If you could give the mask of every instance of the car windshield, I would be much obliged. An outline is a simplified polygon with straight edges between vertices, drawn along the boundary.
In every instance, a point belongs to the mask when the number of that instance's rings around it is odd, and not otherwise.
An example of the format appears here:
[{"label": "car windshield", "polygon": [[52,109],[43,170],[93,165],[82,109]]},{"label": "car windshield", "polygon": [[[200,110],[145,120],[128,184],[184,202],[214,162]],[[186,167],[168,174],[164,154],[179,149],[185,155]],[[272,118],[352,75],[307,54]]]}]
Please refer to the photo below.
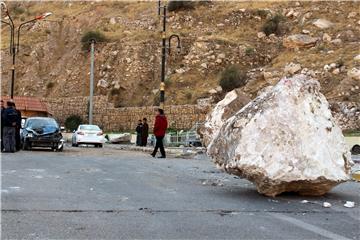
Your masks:
[{"label": "car windshield", "polygon": [[49,127],[54,128],[58,128],[58,124],[57,123],[54,119],[50,118],[37,118],[31,119],[32,118],[28,119],[26,123],[26,127],[34,129],[39,128]]},{"label": "car windshield", "polygon": [[100,128],[98,126],[94,125],[80,125],[79,129],[82,130],[96,131],[100,131]]}]

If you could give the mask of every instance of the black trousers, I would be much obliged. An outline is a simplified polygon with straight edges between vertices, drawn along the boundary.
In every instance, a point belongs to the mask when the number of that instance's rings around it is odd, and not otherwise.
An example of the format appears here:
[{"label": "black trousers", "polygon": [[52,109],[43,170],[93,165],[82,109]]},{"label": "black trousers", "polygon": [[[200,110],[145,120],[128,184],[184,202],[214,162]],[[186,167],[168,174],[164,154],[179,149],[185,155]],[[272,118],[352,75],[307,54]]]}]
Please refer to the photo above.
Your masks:
[{"label": "black trousers", "polygon": [[16,143],[16,149],[18,152],[21,148],[21,144],[20,133],[20,128],[16,127],[15,137]]},{"label": "black trousers", "polygon": [[162,157],[166,157],[165,151],[163,143],[164,136],[160,137],[156,137],[156,144],[154,149],[152,155],[155,156],[159,148],[160,148],[160,152],[162,156]]}]

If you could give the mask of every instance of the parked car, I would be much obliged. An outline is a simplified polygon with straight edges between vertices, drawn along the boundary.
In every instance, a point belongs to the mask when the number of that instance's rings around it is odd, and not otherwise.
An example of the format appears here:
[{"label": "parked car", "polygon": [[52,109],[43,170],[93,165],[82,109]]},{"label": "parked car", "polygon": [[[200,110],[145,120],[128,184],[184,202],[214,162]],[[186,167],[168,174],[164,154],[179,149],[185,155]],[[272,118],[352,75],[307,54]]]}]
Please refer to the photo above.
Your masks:
[{"label": "parked car", "polygon": [[348,146],[352,154],[355,155],[360,154],[360,137],[359,135],[355,135],[353,136],[346,136],[345,139]]},{"label": "parked car", "polygon": [[30,117],[25,120],[21,133],[21,138],[22,148],[25,150],[29,150],[35,147],[48,147],[52,149],[52,150],[61,151],[63,150],[64,141],[61,133],[61,129],[59,125],[55,119],[46,117]]},{"label": "parked car", "polygon": [[72,139],[72,146],[75,147],[79,146],[81,144],[93,145],[96,147],[102,147],[105,140],[103,133],[103,131],[96,125],[79,125],[79,126],[76,131],[73,132]]}]

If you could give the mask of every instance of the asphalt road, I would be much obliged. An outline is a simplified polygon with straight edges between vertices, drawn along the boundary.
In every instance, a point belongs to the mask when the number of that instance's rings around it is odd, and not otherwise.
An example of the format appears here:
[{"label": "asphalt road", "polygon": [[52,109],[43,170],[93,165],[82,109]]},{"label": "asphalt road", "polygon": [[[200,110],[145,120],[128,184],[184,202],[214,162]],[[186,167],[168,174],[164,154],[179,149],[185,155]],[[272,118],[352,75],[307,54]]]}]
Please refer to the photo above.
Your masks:
[{"label": "asphalt road", "polygon": [[[201,157],[197,159],[154,159],[144,153],[120,151],[115,149],[73,148],[67,147],[63,153],[42,151],[22,152],[11,154],[2,154],[2,239],[156,239],[360,239],[359,227],[360,223],[360,184],[353,182],[344,183],[335,188],[324,197],[303,197],[293,194],[284,194],[272,199],[258,194],[250,182],[218,171],[208,159]],[[355,208],[344,208],[344,201],[355,201]],[[322,208],[324,200],[332,204],[330,208]],[[301,203],[306,199],[309,203]]]}]

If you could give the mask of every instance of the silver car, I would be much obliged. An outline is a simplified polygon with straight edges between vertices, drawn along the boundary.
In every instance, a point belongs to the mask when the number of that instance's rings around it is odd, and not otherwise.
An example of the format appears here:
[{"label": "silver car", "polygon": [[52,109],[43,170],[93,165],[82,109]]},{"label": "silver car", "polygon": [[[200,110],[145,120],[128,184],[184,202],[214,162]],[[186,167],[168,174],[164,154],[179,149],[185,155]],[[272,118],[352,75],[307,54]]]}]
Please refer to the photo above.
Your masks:
[{"label": "silver car", "polygon": [[72,145],[73,147],[77,147],[82,144],[90,145],[94,145],[96,147],[102,147],[105,140],[103,133],[103,131],[96,125],[79,125],[79,126],[77,130],[73,132],[72,141]]}]

